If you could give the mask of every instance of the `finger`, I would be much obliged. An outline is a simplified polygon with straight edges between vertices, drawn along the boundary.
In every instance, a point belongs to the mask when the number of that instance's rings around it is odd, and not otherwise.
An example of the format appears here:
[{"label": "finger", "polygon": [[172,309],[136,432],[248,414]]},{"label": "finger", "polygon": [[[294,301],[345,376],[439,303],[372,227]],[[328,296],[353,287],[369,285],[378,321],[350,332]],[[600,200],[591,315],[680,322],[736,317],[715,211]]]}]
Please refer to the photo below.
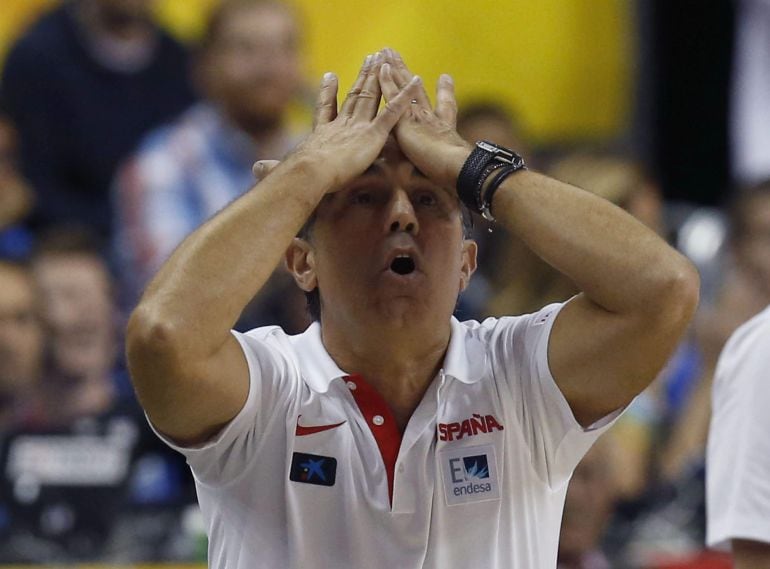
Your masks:
[{"label": "finger", "polygon": [[401,89],[395,80],[392,67],[389,63],[385,63],[380,67],[379,78],[380,88],[386,101],[389,101],[395,98],[401,90]]},{"label": "finger", "polygon": [[452,126],[456,126],[457,106],[454,88],[454,83],[450,75],[446,74],[441,74],[437,87],[436,104],[435,112],[438,117]]},{"label": "finger", "polygon": [[419,76],[414,76],[411,80],[404,88],[397,92],[393,98],[389,99],[383,108],[373,121],[376,127],[387,133],[393,129],[399,120],[407,111],[412,105],[411,101],[415,96],[417,91],[423,88],[421,80]]},{"label": "finger", "polygon": [[[393,76],[396,83],[400,88],[404,88],[409,83],[413,77],[413,75],[406,65],[398,52],[392,49],[392,60],[391,64],[393,71]],[[430,100],[423,86],[422,85],[414,98],[417,100],[417,104],[426,108],[430,109],[432,108]]]},{"label": "finger", "polygon": [[254,163],[252,168],[252,172],[257,181],[261,181],[263,179],[276,167],[281,163],[277,160],[261,160]]},{"label": "finger", "polygon": [[332,73],[328,72],[323,75],[317,101],[313,123],[314,128],[319,124],[325,124],[335,119],[337,114],[337,104],[336,100],[338,87],[338,78]]},{"label": "finger", "polygon": [[372,119],[376,115],[382,95],[378,75],[382,64],[383,56],[378,52],[374,57],[368,69],[366,77],[356,101],[353,112],[353,116],[359,117],[368,120]]},{"label": "finger", "polygon": [[339,114],[348,116],[352,115],[358,96],[367,77],[368,71],[374,56],[368,54],[360,70],[357,78],[353,86],[348,93],[339,111]]}]

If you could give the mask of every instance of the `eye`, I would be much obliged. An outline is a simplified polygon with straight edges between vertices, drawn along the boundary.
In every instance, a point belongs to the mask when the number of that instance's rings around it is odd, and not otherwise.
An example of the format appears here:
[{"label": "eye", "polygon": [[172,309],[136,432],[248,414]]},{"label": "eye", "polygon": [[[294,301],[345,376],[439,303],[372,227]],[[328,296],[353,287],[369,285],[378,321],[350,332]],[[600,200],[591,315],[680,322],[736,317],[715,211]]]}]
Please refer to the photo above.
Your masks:
[{"label": "eye", "polygon": [[359,205],[369,205],[373,203],[374,199],[372,193],[368,191],[364,190],[360,190],[353,193],[351,197],[351,203]]},{"label": "eye", "polygon": [[421,206],[432,206],[437,204],[438,202],[437,196],[432,192],[421,192],[417,195],[416,200],[417,204]]}]

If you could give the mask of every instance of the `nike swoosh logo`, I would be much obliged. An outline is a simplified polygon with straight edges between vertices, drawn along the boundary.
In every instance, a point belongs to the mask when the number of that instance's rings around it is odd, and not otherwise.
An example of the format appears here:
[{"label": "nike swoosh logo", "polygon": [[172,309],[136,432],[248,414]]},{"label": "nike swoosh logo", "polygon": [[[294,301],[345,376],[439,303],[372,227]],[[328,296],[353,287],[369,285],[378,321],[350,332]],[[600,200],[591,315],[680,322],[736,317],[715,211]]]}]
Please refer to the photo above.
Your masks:
[{"label": "nike swoosh logo", "polygon": [[297,419],[295,434],[297,436],[305,436],[317,433],[336,428],[347,422],[345,421],[336,424],[326,425],[306,426],[302,426],[298,423],[301,416],[300,414]]}]

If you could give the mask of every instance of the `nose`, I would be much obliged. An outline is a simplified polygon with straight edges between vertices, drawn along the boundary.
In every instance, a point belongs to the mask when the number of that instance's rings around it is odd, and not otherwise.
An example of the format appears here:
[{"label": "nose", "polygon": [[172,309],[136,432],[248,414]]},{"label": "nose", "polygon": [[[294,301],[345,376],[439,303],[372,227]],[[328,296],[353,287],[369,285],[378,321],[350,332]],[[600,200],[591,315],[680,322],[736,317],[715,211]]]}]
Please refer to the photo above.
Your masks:
[{"label": "nose", "polygon": [[413,205],[407,192],[401,189],[396,189],[390,201],[386,223],[387,231],[392,232],[403,231],[415,235],[419,232],[419,223]]}]

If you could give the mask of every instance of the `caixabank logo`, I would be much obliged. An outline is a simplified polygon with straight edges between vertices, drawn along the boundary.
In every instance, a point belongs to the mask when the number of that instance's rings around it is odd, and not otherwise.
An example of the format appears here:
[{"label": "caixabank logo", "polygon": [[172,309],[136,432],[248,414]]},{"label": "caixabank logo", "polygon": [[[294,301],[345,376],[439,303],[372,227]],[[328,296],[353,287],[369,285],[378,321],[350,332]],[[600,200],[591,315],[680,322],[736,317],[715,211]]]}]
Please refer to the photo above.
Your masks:
[{"label": "caixabank logo", "polygon": [[499,499],[500,495],[499,490],[497,465],[494,445],[490,444],[442,451],[440,457],[446,501],[448,505],[455,505],[465,503]]}]

